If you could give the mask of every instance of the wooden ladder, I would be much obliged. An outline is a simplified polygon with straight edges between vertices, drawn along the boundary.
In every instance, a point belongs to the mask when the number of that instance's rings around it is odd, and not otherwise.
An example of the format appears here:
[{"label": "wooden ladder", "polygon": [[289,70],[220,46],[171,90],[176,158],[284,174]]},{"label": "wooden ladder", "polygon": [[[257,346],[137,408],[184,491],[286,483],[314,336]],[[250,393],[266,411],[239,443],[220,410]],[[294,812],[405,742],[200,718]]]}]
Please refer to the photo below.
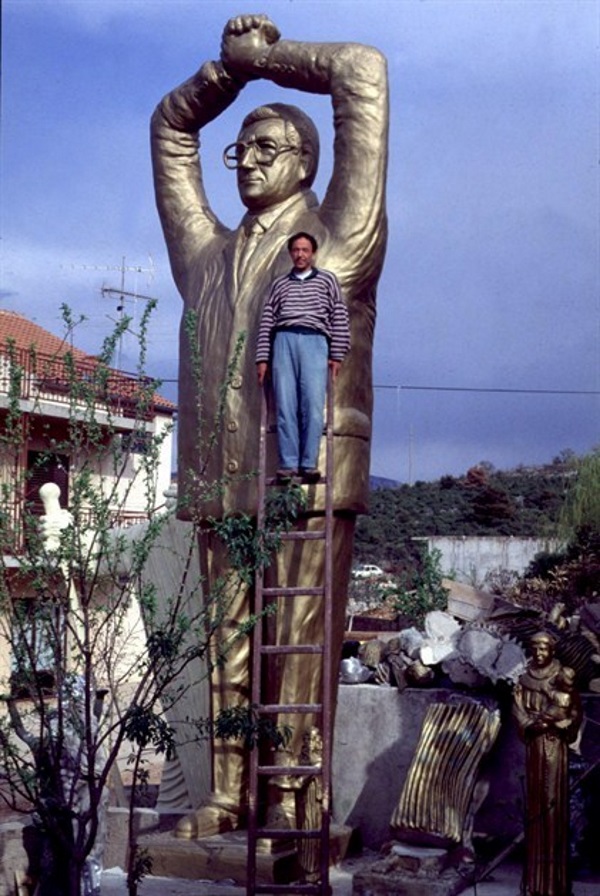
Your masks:
[{"label": "wooden ladder", "polygon": [[[250,750],[249,777],[247,870],[247,896],[258,894],[298,893],[330,896],[329,873],[329,857],[331,802],[332,702],[332,591],[333,481],[333,383],[329,373],[325,419],[325,473],[312,489],[324,489],[324,527],[318,531],[303,531],[292,529],[281,537],[283,541],[321,540],[324,551],[324,581],[312,587],[265,587],[264,570],[257,572],[255,583],[255,611],[258,616],[274,600],[321,601],[323,644],[269,644],[268,626],[259,621],[253,628],[251,701],[258,717],[285,714],[315,714],[319,717],[322,742],[322,760],[320,765],[300,765],[284,766],[261,763],[260,747]],[[263,826],[259,813],[259,794],[267,780],[279,776],[320,780],[320,825],[310,829],[299,829],[297,821],[294,829],[280,830]],[[263,698],[264,681],[268,676],[269,659],[291,654],[320,655],[322,672],[320,702],[296,704],[266,703]],[[317,882],[257,883],[257,842],[263,839],[301,841],[319,841],[319,870]],[[265,510],[268,487],[281,487],[277,481],[267,477],[268,400],[265,388],[262,402],[260,428],[257,526],[265,526]]]}]

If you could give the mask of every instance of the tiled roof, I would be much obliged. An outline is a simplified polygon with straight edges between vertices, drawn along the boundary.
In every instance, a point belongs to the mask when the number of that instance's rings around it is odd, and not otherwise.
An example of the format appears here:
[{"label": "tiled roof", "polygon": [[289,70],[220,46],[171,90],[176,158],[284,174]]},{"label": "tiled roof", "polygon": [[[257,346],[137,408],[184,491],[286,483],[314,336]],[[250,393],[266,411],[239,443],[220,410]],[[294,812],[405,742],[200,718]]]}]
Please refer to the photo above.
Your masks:
[{"label": "tiled roof", "polygon": [[4,349],[9,338],[13,340],[17,349],[28,351],[34,346],[37,352],[55,356],[61,356],[70,351],[75,359],[91,361],[92,357],[72,346],[65,339],[54,335],[17,312],[0,309],[0,352]]},{"label": "tiled roof", "polygon": [[[81,368],[89,371],[98,363],[96,358],[71,345],[66,337],[58,337],[16,312],[0,308],[0,354],[5,353],[8,341],[12,340],[18,353],[28,353],[34,348],[37,356],[58,361],[68,353]],[[131,397],[136,380],[113,368],[112,389],[124,397]],[[176,404],[154,392],[152,404],[155,411],[173,413],[176,409]]]}]

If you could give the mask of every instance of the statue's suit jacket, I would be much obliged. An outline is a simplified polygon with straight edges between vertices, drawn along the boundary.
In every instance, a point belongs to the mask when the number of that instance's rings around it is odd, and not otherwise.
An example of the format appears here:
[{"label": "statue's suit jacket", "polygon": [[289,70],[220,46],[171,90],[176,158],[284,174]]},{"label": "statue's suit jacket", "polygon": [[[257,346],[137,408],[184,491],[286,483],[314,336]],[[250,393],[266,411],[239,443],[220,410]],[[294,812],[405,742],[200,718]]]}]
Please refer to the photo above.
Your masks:
[{"label": "statue's suit jacket", "polygon": [[[365,510],[367,503],[372,412],[371,358],[375,315],[375,287],[383,262],[386,241],[385,188],[388,113],[385,59],[375,49],[354,44],[309,44],[282,41],[273,46],[259,69],[260,76],[285,86],[333,96],[335,135],[333,175],[322,205],[309,189],[266,211],[267,228],[242,272],[239,268],[252,218],[247,214],[237,230],[228,230],[213,215],[204,192],[199,154],[199,131],[233,102],[240,89],[219,63],[205,63],[198,73],[163,99],[152,118],[152,145],[156,195],[175,280],[185,303],[181,327],[178,431],[180,483],[193,502],[196,488],[202,516],[220,516],[225,512],[256,512],[256,479],[251,475],[257,468],[261,392],[257,384],[254,356],[257,330],[262,306],[274,277],[290,268],[286,239],[300,229],[314,234],[319,243],[318,266],[332,270],[338,277],[350,314],[352,347],[336,380],[334,425],[335,465],[334,509],[357,513]],[[226,489],[207,497],[200,483],[230,480]],[[241,336],[243,341],[235,371],[230,368]]]}]

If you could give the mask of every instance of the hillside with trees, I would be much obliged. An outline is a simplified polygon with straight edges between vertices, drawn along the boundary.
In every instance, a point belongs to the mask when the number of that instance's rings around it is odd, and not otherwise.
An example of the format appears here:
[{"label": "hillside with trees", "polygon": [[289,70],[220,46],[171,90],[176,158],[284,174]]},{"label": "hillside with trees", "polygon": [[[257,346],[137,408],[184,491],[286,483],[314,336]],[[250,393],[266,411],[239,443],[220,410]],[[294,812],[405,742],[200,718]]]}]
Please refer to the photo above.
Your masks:
[{"label": "hillside with trees", "polygon": [[411,540],[416,537],[439,535],[454,536],[506,536],[537,537],[556,534],[562,508],[576,477],[578,459],[571,451],[564,451],[550,464],[539,467],[520,467],[507,471],[496,470],[489,462],[482,462],[471,468],[461,477],[446,475],[435,481],[376,488],[371,492],[370,514],[359,519],[355,542],[355,562],[371,562],[385,565],[391,571],[413,564],[416,548]]}]

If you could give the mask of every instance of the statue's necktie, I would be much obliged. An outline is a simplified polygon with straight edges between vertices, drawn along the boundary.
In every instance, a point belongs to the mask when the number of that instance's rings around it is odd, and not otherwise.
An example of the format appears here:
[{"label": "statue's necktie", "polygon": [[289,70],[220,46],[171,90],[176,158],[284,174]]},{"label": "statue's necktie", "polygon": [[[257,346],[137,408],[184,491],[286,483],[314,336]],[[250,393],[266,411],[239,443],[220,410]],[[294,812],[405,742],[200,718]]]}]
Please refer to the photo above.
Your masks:
[{"label": "statue's necktie", "polygon": [[266,230],[264,226],[258,218],[254,218],[247,230],[247,236],[240,253],[238,264],[238,282],[242,281],[246,271],[249,262],[252,258]]}]

